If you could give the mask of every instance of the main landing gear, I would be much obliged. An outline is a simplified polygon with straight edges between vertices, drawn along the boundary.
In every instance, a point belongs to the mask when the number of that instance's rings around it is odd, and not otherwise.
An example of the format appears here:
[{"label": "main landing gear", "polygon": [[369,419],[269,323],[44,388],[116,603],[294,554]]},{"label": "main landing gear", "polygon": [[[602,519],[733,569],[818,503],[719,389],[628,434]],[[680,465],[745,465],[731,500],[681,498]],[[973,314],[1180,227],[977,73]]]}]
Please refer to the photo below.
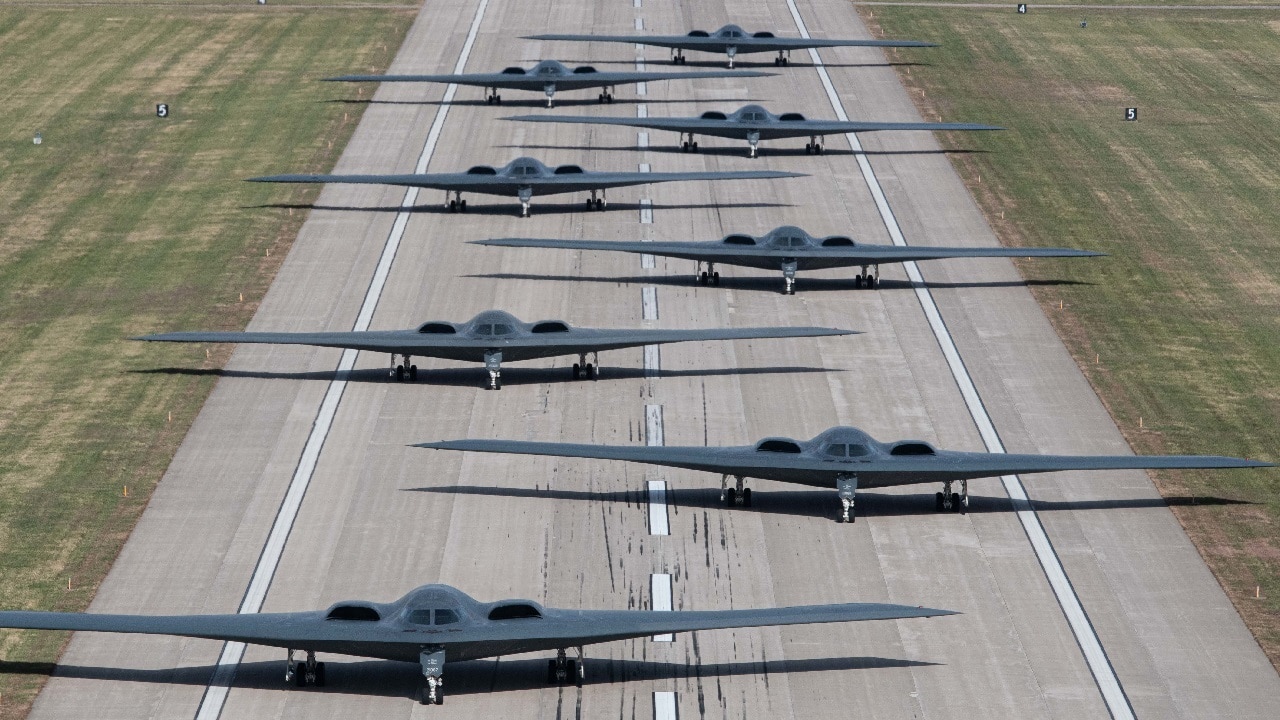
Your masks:
[{"label": "main landing gear", "polygon": [[558,649],[556,658],[548,660],[548,684],[563,685],[572,682],[580,688],[585,678],[585,664],[583,660],[583,648],[580,646],[576,648],[577,660],[568,659],[566,649]]},{"label": "main landing gear", "polygon": [[314,651],[306,651],[306,661],[294,663],[293,659],[295,650],[289,648],[286,663],[286,671],[285,675],[286,683],[293,682],[298,687],[304,687],[309,684],[318,687],[325,687],[325,663],[316,661]]},{"label": "main landing gear", "polygon": [[420,663],[426,683],[420,694],[420,703],[424,705],[434,704],[439,705],[443,704],[442,686],[443,682],[442,676],[445,660],[445,652],[443,648],[437,647],[429,647],[420,652]]},{"label": "main landing gear", "polygon": [[500,95],[497,92],[497,88],[487,89],[485,99],[487,104],[501,104],[502,100]]},{"label": "main landing gear", "polygon": [[780,50],[777,58],[774,59],[775,65],[784,66],[789,64],[790,54],[790,50],[782,51]]},{"label": "main landing gear", "polygon": [[810,136],[810,142],[806,144],[805,149],[807,154],[822,154],[824,150],[824,144],[820,143],[818,136]]},{"label": "main landing gear", "polygon": [[670,59],[673,64],[684,64],[688,61],[681,51],[676,50]]},{"label": "main landing gear", "polygon": [[855,275],[854,282],[855,288],[860,288],[875,289],[879,283],[879,265],[874,265],[874,275],[868,273],[868,266],[862,266],[862,274]]},{"label": "main landing gear", "polygon": [[454,197],[452,199],[448,198],[449,192],[446,191],[447,206],[450,212],[465,212],[467,205],[466,200],[462,199],[460,190],[453,193]]},{"label": "main landing gear", "polygon": [[611,87],[606,89],[598,95],[598,101],[601,103],[611,103],[614,101],[613,88]]},{"label": "main landing gear", "polygon": [[499,351],[487,351],[484,355],[484,363],[489,375],[489,384],[487,389],[492,390],[501,390],[501,369],[502,353]]},{"label": "main landing gear", "polygon": [[961,480],[962,493],[952,493],[952,481],[944,481],[944,490],[935,494],[935,509],[940,512],[954,512],[966,514],[969,503],[968,480]]},{"label": "main landing gear", "polygon": [[574,380],[578,380],[584,377],[590,380],[596,380],[598,376],[597,365],[598,367],[598,353],[592,353],[595,365],[587,362],[587,355],[583,354],[579,356],[579,362],[573,364],[572,369],[572,375]]},{"label": "main landing gear", "polygon": [[760,134],[756,131],[752,131],[747,134],[747,141],[749,144],[749,157],[754,159],[758,157],[758,146],[760,139]]},{"label": "main landing gear", "polygon": [[590,190],[591,197],[587,199],[586,204],[588,210],[603,211],[607,204],[607,195],[605,190]]},{"label": "main landing gear", "polygon": [[403,364],[396,364],[396,356],[393,352],[391,356],[391,366],[390,375],[395,377],[397,381],[405,381],[406,375],[411,382],[417,379],[417,366],[411,364],[409,355],[403,355]]},{"label": "main landing gear", "polygon": [[720,286],[720,274],[715,269],[715,263],[708,262],[706,271],[702,271],[702,262],[698,260],[695,275],[696,281],[703,285],[709,285]]},{"label": "main landing gear", "polygon": [[[681,147],[683,152],[698,152],[699,145],[697,142],[693,133],[688,133],[688,139],[682,141]],[[680,135],[683,139],[684,134]]]},{"label": "main landing gear", "polygon": [[736,487],[727,487],[728,475],[722,475],[722,484],[721,501],[730,507],[752,507],[752,497],[750,488],[744,488],[744,476],[734,476],[736,483]]},{"label": "main landing gear", "polygon": [[531,188],[520,188],[518,191],[518,199],[521,204],[521,218],[527,218],[531,215],[530,205],[533,193]]}]

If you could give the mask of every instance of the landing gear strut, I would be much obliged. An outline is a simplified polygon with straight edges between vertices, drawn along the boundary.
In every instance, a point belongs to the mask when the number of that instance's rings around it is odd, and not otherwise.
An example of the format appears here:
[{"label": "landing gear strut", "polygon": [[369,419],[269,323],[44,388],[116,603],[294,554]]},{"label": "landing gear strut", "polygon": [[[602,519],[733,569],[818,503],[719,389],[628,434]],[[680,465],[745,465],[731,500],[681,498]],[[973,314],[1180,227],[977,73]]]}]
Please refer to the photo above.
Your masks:
[{"label": "landing gear strut", "polygon": [[734,476],[736,483],[736,487],[732,488],[727,487],[728,475],[722,475],[722,484],[721,501],[730,507],[738,506],[743,507],[751,507],[752,504],[750,488],[744,488],[744,476]]},{"label": "landing gear strut", "polygon": [[461,198],[461,191],[454,191],[454,196],[452,199],[448,199],[449,191],[446,191],[447,206],[450,212],[465,212],[467,204],[465,200]]},{"label": "landing gear strut", "polygon": [[611,103],[614,101],[613,88],[609,87],[598,95],[598,99],[600,103]]},{"label": "landing gear strut", "polygon": [[580,380],[584,375],[587,379],[596,380],[598,376],[598,353],[592,353],[595,364],[587,363],[587,354],[580,354],[578,363],[574,363],[572,369],[574,380]]},{"label": "landing gear strut", "polygon": [[789,65],[790,51],[788,50],[780,50],[778,53],[778,57],[774,59],[775,65]]},{"label": "landing gear strut", "polygon": [[390,375],[396,378],[397,381],[403,381],[407,375],[409,380],[413,381],[417,379],[417,366],[410,363],[411,359],[409,355],[403,355],[403,364],[396,364],[396,356],[393,352],[391,356],[391,366]]},{"label": "landing gear strut", "polygon": [[501,104],[501,97],[497,92],[497,88],[492,88],[490,89],[486,89],[486,97],[485,99],[487,104]]},{"label": "landing gear strut", "polygon": [[842,504],[842,515],[837,521],[847,523],[855,522],[855,499],[857,487],[857,475],[840,473],[836,479],[836,487],[839,498]]},{"label": "landing gear strut", "polygon": [[486,351],[484,355],[484,363],[489,375],[489,384],[487,389],[492,390],[501,390],[501,369],[502,353],[499,351]]},{"label": "landing gear strut", "polygon": [[952,492],[952,480],[944,481],[944,491],[935,494],[935,509],[940,512],[957,512],[966,515],[969,504],[968,479],[961,480],[961,493]]},{"label": "landing gear strut", "polygon": [[810,136],[810,142],[806,144],[805,148],[807,154],[822,154],[824,150],[824,144],[818,142],[818,136]]},{"label": "landing gear strut", "polygon": [[442,686],[443,682],[442,676],[445,660],[445,650],[440,647],[429,647],[420,652],[420,662],[423,674],[426,680],[426,686],[422,689],[420,699],[421,704],[426,705],[434,704],[439,705],[443,704]]},{"label": "landing gear strut", "polygon": [[760,139],[760,133],[757,131],[753,131],[747,133],[747,141],[749,144],[749,158],[758,158],[758,146]]},{"label": "landing gear strut", "polygon": [[597,190],[594,189],[590,191],[590,197],[586,202],[588,210],[593,210],[601,211],[607,206],[607,191],[603,189]]},{"label": "landing gear strut", "polygon": [[855,276],[854,283],[856,288],[860,288],[864,287],[868,289],[875,289],[879,283],[879,265],[874,266],[874,275],[868,272],[868,266],[862,266],[862,273]]},{"label": "landing gear strut", "polygon": [[686,63],[686,59],[682,52],[677,49],[672,56],[671,60],[673,64],[682,64]]},{"label": "landing gear strut", "polygon": [[521,218],[529,217],[530,213],[530,205],[533,193],[532,192],[532,188],[520,188],[518,192],[518,198],[521,204]]},{"label": "landing gear strut", "polygon": [[707,262],[707,271],[702,271],[702,261],[697,261],[697,269],[695,273],[695,278],[701,285],[712,285],[719,286],[720,282],[720,275],[715,269],[715,263]]},{"label": "landing gear strut", "polygon": [[585,666],[583,660],[583,648],[580,646],[576,648],[577,660],[569,660],[565,649],[558,649],[556,659],[548,660],[548,684],[562,685],[572,682],[580,687],[585,677]]},{"label": "landing gear strut", "polygon": [[286,683],[293,682],[299,687],[304,687],[309,684],[319,687],[325,686],[325,663],[316,661],[314,651],[306,651],[306,661],[294,663],[293,658],[296,651],[292,649],[288,649],[286,664]]},{"label": "landing gear strut", "polygon": [[795,291],[794,287],[795,283],[795,278],[798,267],[798,262],[794,260],[783,261],[782,268],[784,279],[784,295],[794,295]]},{"label": "landing gear strut", "polygon": [[[682,141],[682,151],[687,152],[698,152],[699,145],[698,144],[693,133],[688,133],[688,140]],[[680,136],[683,138],[683,134]]]}]

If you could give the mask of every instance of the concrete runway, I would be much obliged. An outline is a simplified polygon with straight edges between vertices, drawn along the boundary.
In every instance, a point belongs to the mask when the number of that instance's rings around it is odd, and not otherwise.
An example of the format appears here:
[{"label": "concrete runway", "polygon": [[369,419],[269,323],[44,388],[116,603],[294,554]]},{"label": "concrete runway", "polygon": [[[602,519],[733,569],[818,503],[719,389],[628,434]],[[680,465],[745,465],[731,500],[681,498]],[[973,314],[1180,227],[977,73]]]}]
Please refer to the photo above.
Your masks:
[{"label": "concrete runway", "polygon": [[[267,611],[316,609],[342,599],[392,600],[419,584],[446,581],[483,600],[522,596],[560,607],[649,608],[651,574],[670,573],[677,610],[876,600],[948,608],[965,614],[937,619],[705,633],[589,647],[586,687],[547,687],[542,655],[449,665],[442,709],[417,705],[417,666],[328,656],[328,688],[299,690],[284,685],[283,652],[249,647],[220,708],[222,718],[478,717],[654,717],[654,692],[674,692],[679,715],[686,718],[1027,717],[1280,717],[1280,681],[1144,473],[1055,474],[1025,481],[1039,518],[1123,692],[1119,713],[1109,705],[1000,481],[976,481],[969,515],[934,514],[932,486],[861,493],[856,525],[836,524],[836,493],[754,481],[755,508],[721,508],[716,476],[600,462],[433,452],[405,447],[414,442],[465,437],[645,443],[647,406],[660,406],[666,444],[740,444],[773,434],[807,438],[834,424],[853,424],[884,440],[918,437],[951,449],[984,449],[983,437],[903,268],[887,265],[879,291],[854,290],[850,272],[801,274],[796,296],[780,295],[781,275],[724,267],[719,289],[692,284],[693,263],[616,254],[473,247],[463,241],[491,237],[706,239],[789,224],[885,244],[890,234],[845,138],[830,137],[825,156],[806,156],[802,141],[763,143],[763,158],[749,161],[744,144],[701,138],[701,154],[679,153],[675,134],[651,132],[642,151],[634,129],[500,123],[498,116],[541,111],[542,95],[505,92],[503,107],[486,106],[479,88],[458,88],[452,105],[443,106],[444,86],[389,84],[380,88],[334,172],[411,172],[434,122],[448,108],[428,168],[443,173],[523,155],[599,169],[683,170],[765,168],[809,173],[811,177],[728,186],[692,183],[613,191],[606,213],[581,212],[581,196],[535,199],[532,219],[520,220],[515,201],[469,195],[469,213],[449,215],[434,190],[417,196],[369,325],[374,329],[407,328],[428,319],[464,320],[489,307],[592,326],[706,327],[787,324],[839,326],[867,332],[851,338],[664,346],[659,377],[645,377],[640,350],[603,353],[600,381],[571,382],[568,358],[504,367],[504,390],[486,393],[482,368],[427,360],[415,385],[387,380],[387,356],[360,354],[345,386],[333,387],[339,351],[245,345],[237,350],[91,608],[94,612],[216,613],[240,608],[327,392],[343,391],[316,462],[261,608]],[[922,264],[926,287],[1004,446],[1011,452],[1122,453],[1129,449],[1008,261],[975,260]],[[796,35],[786,0],[690,4],[486,0],[428,0],[390,73],[452,72],[479,17],[465,69],[479,72],[551,57],[611,68],[670,67],[662,49],[513,40],[533,32],[676,33],[728,23]],[[405,197],[403,189],[331,185],[323,191],[250,330],[347,330],[355,324]],[[219,710],[208,685],[222,642],[78,634],[34,708],[33,718],[183,718]],[[904,236],[912,244],[994,245],[996,240],[932,135],[863,135],[866,155]],[[688,115],[762,100],[770,109],[832,118],[834,110],[807,53],[773,78],[676,82],[619,87],[615,104],[599,107],[592,92],[558,94],[559,113]],[[915,109],[879,50],[851,48],[820,52],[840,101],[853,119],[917,120]],[[867,32],[845,2],[799,0],[798,13],[817,37],[865,37]],[[645,487],[649,479],[668,482],[670,536],[650,536]],[[642,317],[643,289],[656,288],[658,319]],[[691,53],[687,68],[721,66],[721,57]],[[652,223],[642,223],[641,199],[652,200]],[[740,57],[771,72],[771,57]],[[264,166],[263,174],[314,169]]]}]

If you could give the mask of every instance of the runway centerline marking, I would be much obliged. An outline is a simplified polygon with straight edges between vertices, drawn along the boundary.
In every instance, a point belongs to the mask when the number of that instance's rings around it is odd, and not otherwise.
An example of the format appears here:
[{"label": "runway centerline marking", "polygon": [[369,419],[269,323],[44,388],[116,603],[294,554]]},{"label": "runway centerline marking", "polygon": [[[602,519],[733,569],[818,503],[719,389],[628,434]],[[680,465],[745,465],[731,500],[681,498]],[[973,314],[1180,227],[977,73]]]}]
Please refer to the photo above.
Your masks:
[{"label": "runway centerline marking", "polygon": [[[1020,477],[1011,475],[1000,478],[1036,555],[1112,717],[1118,720],[1132,720],[1134,713],[1113,666],[1036,513],[1030,504]],[[988,451],[1000,453],[1007,452],[970,376],[916,263],[905,262],[904,267],[948,365]],[[905,238],[867,157],[855,133],[847,133],[847,137],[885,225],[895,245],[906,246]],[[816,49],[809,49],[809,53],[832,105],[840,121],[848,121],[847,114]],[[810,37],[794,0],[786,0],[801,37]]]},{"label": "runway centerline marking", "polygon": [[654,720],[677,720],[676,695],[675,691],[654,691]]},{"label": "runway centerline marking", "polygon": [[659,315],[658,311],[657,288],[653,286],[647,286],[642,288],[642,306],[643,320],[657,320]]},{"label": "runway centerline marking", "polygon": [[[309,485],[358,353],[348,349],[341,356],[335,378],[328,387],[288,488],[278,510],[247,589],[237,612],[242,615],[260,612]],[[379,301],[410,215],[407,211],[416,204],[419,188],[409,188],[406,193],[383,250],[353,328],[356,332],[367,330]],[[222,712],[238,665],[243,657],[247,645],[239,642],[226,642],[195,716],[196,720],[216,720]],[[434,152],[451,102],[458,88],[457,84],[449,84],[415,168],[416,173],[424,173]],[[455,74],[462,72],[475,41],[489,0],[481,0],[454,70]]]},{"label": "runway centerline marking", "polygon": [[[671,575],[666,573],[654,573],[651,577],[651,611],[672,611],[672,588]],[[674,634],[666,633],[652,636],[652,642],[674,642]]]}]

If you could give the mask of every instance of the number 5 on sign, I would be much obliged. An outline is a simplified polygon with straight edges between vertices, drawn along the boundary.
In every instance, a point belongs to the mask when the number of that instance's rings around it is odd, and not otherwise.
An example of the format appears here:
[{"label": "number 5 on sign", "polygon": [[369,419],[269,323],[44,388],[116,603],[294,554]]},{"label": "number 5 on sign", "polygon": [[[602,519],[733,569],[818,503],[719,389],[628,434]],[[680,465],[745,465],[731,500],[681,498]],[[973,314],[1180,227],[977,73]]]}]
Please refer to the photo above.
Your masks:
[{"label": "number 5 on sign", "polygon": [[169,115],[169,106],[164,103],[156,105],[156,113],[157,117],[164,118]]},{"label": "number 5 on sign", "polygon": [[1130,107],[1125,109],[1125,115],[1124,119],[1127,121],[1136,121],[1138,118],[1138,109],[1135,107]]}]

